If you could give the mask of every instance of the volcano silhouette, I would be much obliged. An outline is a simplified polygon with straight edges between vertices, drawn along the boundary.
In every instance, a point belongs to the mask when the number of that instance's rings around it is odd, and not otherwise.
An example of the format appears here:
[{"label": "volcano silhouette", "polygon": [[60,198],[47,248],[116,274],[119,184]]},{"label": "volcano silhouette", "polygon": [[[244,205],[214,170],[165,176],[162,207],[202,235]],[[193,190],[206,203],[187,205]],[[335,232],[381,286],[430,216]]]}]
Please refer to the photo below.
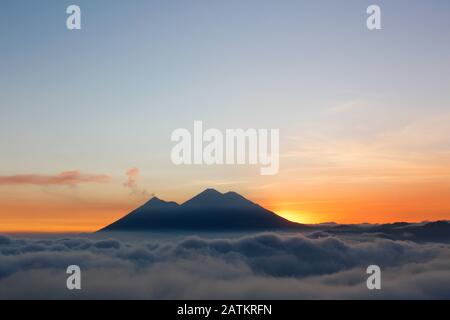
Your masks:
[{"label": "volcano silhouette", "polygon": [[240,231],[249,230],[268,231],[275,230],[308,228],[303,225],[289,221],[233,192],[221,193],[213,189],[207,189],[181,205],[174,202],[167,202],[154,197],[140,207],[134,210],[127,215],[102,229],[99,231],[167,231],[171,230],[202,231]]}]

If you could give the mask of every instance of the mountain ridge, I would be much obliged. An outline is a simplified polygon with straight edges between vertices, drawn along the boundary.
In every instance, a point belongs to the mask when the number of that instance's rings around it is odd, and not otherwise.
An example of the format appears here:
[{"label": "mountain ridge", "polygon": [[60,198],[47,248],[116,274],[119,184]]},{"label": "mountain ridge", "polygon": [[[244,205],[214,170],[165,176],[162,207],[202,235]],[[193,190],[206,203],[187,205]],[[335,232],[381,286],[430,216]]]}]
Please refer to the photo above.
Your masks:
[{"label": "mountain ridge", "polygon": [[214,231],[252,230],[265,231],[308,228],[304,225],[290,221],[232,191],[222,193],[212,188],[208,188],[181,204],[171,201],[164,201],[154,196],[144,204],[118,220],[98,231],[164,231],[169,230]]}]

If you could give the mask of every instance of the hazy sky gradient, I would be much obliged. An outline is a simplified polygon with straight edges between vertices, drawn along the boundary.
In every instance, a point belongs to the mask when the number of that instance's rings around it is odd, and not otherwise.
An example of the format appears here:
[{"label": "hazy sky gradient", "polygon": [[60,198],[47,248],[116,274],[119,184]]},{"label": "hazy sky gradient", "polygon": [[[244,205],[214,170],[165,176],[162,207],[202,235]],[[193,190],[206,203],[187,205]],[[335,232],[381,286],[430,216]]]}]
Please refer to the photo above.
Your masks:
[{"label": "hazy sky gradient", "polygon": [[[28,174],[54,176],[67,171],[110,176],[109,182],[87,181],[71,185],[13,184],[0,182],[0,231],[94,230],[122,215],[154,193],[163,198],[183,201],[207,187],[214,187],[223,191],[234,190],[290,218],[305,222],[372,222],[450,219],[450,41],[450,3],[446,1],[375,1],[381,6],[383,31],[369,31],[366,27],[366,9],[373,1],[236,1],[45,1],[1,0],[0,6],[0,119],[1,177]],[[258,166],[174,166],[170,160],[170,132],[181,127],[191,129],[195,120],[202,120],[207,128],[280,128],[281,154],[280,175],[261,177]],[[66,30],[66,7],[75,2],[82,11],[82,31]],[[136,192],[124,185],[129,168],[139,168]]]}]

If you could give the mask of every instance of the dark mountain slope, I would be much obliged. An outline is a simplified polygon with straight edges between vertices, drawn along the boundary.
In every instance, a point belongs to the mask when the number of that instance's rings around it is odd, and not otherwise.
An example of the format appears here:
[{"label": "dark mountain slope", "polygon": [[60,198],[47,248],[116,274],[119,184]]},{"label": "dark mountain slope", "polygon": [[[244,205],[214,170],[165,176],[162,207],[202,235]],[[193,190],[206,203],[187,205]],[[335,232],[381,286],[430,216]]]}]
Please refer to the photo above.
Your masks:
[{"label": "dark mountain slope", "polygon": [[221,193],[213,189],[207,189],[181,205],[171,202],[166,202],[159,199],[153,198],[145,204],[117,221],[99,231],[146,231],[187,230],[210,231],[233,231],[254,230],[263,231],[308,228],[303,225],[289,221],[233,192]]}]

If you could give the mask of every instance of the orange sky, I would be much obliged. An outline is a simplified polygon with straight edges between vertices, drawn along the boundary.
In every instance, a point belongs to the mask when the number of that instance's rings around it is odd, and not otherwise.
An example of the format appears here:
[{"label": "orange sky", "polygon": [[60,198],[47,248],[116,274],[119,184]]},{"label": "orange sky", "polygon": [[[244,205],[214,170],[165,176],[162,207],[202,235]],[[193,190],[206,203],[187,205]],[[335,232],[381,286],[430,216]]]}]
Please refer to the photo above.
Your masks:
[{"label": "orange sky", "polygon": [[159,198],[181,203],[207,188],[213,187],[222,192],[235,191],[249,199],[291,220],[303,223],[335,222],[340,223],[379,223],[403,221],[416,222],[427,220],[450,220],[450,157],[447,140],[450,135],[448,124],[450,115],[426,123],[395,132],[381,134],[370,139],[342,138],[308,136],[286,138],[280,160],[280,172],[275,176],[260,176],[258,166],[175,166],[167,163],[160,171],[158,166],[126,167],[115,176],[102,172],[88,174],[74,170],[44,174],[0,175],[0,232],[92,232],[109,224],[145,202],[155,193]]},{"label": "orange sky", "polygon": [[[251,200],[289,219],[303,223],[337,222],[342,223],[359,223],[363,222],[378,223],[401,221],[416,221],[450,219],[450,187],[448,183],[440,182],[405,183],[400,182],[363,184],[339,183],[317,184],[318,185],[286,182],[284,186],[274,184],[273,188],[262,189],[224,186],[216,187],[220,191],[236,190]],[[101,185],[102,192],[95,192],[97,187],[91,186],[71,188],[61,187],[44,188],[31,186],[25,187],[2,187],[2,200],[0,206],[0,232],[10,233],[19,232],[92,232],[116,220],[144,202],[152,195],[131,195],[122,188],[112,185]],[[170,190],[157,195],[163,199],[183,202],[204,188],[197,188],[187,192],[183,190]]]}]

